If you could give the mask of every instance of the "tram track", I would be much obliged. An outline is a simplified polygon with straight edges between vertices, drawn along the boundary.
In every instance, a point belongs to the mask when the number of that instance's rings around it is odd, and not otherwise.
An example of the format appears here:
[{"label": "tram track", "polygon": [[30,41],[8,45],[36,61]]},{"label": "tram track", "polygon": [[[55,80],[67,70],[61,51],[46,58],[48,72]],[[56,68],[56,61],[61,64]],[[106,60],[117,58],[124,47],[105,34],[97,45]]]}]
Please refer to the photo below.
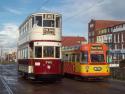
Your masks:
[{"label": "tram track", "polygon": [[3,85],[8,93],[9,94],[15,94],[13,92],[7,83],[3,76],[3,67],[4,66],[0,65],[1,69],[0,79]]},{"label": "tram track", "polygon": [[3,77],[0,75],[0,79],[2,83],[6,89],[8,93],[9,94],[15,94],[13,92]]}]

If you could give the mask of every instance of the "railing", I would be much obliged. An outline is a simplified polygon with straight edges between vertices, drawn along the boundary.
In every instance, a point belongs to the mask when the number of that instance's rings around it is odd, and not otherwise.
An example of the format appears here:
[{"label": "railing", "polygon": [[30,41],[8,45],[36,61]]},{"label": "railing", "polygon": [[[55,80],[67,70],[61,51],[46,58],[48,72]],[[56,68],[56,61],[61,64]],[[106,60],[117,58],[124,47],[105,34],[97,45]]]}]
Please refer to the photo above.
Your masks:
[{"label": "railing", "polygon": [[125,80],[125,68],[111,68],[111,78],[114,79],[121,80]]}]

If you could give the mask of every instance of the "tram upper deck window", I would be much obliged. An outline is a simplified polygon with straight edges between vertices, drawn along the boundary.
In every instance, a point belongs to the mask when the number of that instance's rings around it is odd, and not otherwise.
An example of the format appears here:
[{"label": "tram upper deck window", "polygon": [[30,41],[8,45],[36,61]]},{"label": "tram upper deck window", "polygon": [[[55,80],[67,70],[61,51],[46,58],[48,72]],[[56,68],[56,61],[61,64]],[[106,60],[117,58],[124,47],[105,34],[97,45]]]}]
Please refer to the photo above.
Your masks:
[{"label": "tram upper deck window", "polygon": [[42,16],[36,16],[36,23],[38,26],[42,26]]},{"label": "tram upper deck window", "polygon": [[41,58],[42,56],[42,47],[35,47],[35,57],[37,58]]},{"label": "tram upper deck window", "polygon": [[60,27],[60,17],[56,17],[56,26],[57,28]]},{"label": "tram upper deck window", "polygon": [[96,62],[96,63],[100,62],[104,62],[105,61],[104,58],[104,54],[91,54],[91,62]]},{"label": "tram upper deck window", "polygon": [[88,63],[88,52],[82,52],[81,55],[81,63],[85,63],[84,64]]},{"label": "tram upper deck window", "polygon": [[54,20],[43,20],[43,27],[54,27]]},{"label": "tram upper deck window", "polygon": [[32,28],[34,25],[34,15],[32,18]]},{"label": "tram upper deck window", "polygon": [[44,51],[43,49],[44,57],[54,57],[54,47],[52,46],[44,46]]}]

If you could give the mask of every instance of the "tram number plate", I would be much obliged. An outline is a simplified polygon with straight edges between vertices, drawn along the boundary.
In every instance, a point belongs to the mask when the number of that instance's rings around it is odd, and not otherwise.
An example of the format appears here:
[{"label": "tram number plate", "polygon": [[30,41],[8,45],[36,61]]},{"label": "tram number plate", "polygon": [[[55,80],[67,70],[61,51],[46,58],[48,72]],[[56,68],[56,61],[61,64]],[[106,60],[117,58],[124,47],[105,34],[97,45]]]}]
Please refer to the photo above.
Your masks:
[{"label": "tram number plate", "polygon": [[103,69],[100,67],[94,67],[94,70],[97,71],[101,71]]}]

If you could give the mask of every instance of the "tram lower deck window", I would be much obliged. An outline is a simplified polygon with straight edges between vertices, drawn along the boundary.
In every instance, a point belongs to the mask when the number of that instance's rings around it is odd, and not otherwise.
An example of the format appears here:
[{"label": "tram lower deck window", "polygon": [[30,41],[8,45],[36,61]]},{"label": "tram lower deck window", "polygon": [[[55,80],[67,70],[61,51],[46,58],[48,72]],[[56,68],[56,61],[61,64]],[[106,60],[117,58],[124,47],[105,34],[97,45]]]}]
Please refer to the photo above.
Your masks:
[{"label": "tram lower deck window", "polygon": [[54,47],[52,46],[44,46],[44,51],[43,49],[44,57],[54,57]]},{"label": "tram lower deck window", "polygon": [[60,58],[60,47],[56,47],[56,58]]},{"label": "tram lower deck window", "polygon": [[42,47],[35,47],[35,57],[37,58],[41,58],[42,56]]}]

